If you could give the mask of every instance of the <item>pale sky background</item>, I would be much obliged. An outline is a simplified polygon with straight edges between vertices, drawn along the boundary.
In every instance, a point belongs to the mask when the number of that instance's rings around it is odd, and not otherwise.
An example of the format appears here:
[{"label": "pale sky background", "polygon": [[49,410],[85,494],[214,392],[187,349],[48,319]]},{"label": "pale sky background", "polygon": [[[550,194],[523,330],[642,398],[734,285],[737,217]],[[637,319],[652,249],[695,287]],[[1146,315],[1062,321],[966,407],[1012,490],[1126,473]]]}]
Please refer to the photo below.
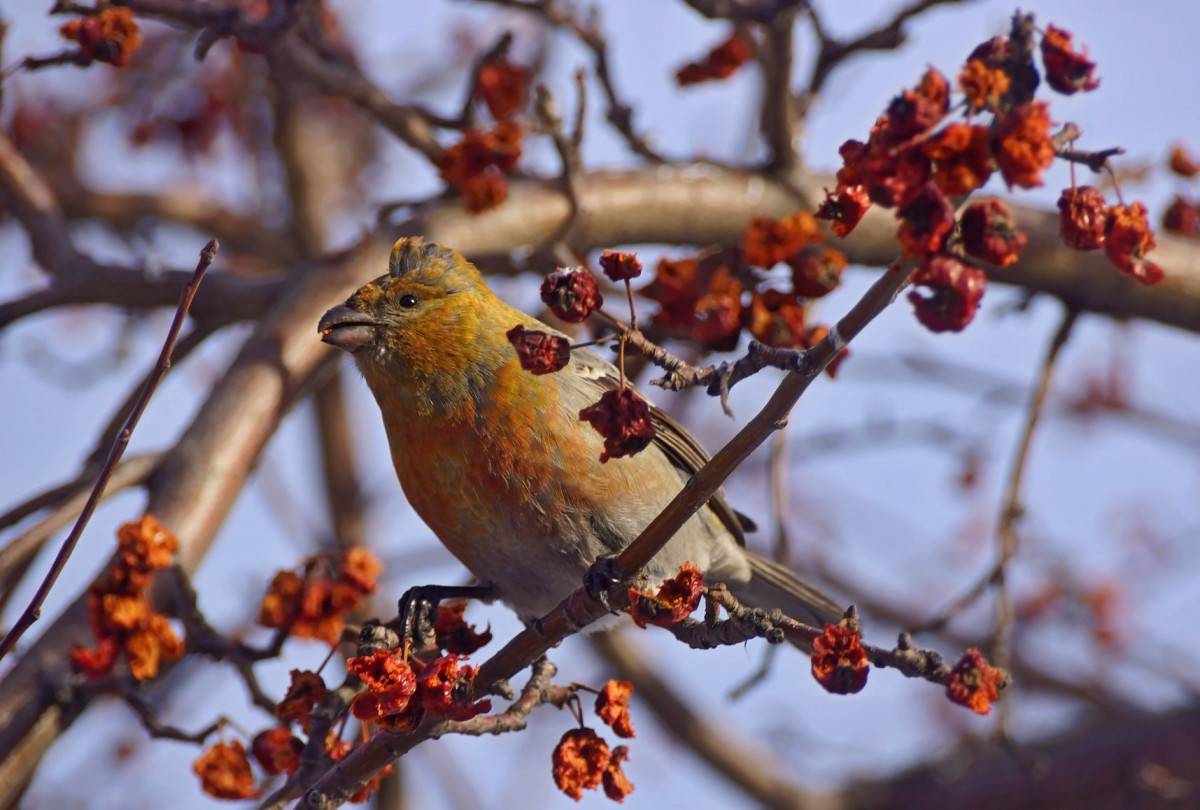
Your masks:
[{"label": "pale sky background", "polygon": [[[990,533],[1022,409],[983,402],[984,393],[880,378],[880,358],[913,353],[965,364],[1026,387],[1058,319],[1059,305],[1039,298],[1025,314],[1007,311],[1017,293],[993,284],[975,323],[961,336],[935,336],[918,326],[902,300],[860,336],[839,380],[816,383],[792,416],[791,440],[879,420],[936,419],[978,440],[990,461],[980,489],[965,498],[954,487],[959,455],[945,448],[909,444],[792,459],[789,519],[800,558],[819,548],[830,565],[884,597],[936,610],[981,572],[992,557]],[[1023,552],[1036,559],[1067,559],[1083,580],[1128,577],[1126,630],[1146,629],[1182,651],[1197,648],[1198,447],[1196,440],[1166,439],[1102,416],[1088,425],[1051,418],[1039,434],[1027,479],[1028,529]],[[693,653],[657,631],[634,638],[709,717],[759,739],[798,782],[819,787],[928,760],[967,729],[985,735],[992,724],[946,702],[940,690],[886,671],[873,671],[867,690],[851,699],[828,695],[809,677],[807,659],[788,650],[779,655],[768,683],[734,704],[724,694],[759,664],[762,645]],[[0,335],[0,442],[9,463],[0,466],[0,506],[72,476],[111,410],[156,355],[169,314],[148,316],[133,330],[124,362],[108,369],[116,313],[67,311],[27,319]],[[1099,63],[1100,90],[1070,98],[1052,96],[1053,117],[1080,124],[1087,148],[1123,144],[1129,163],[1162,162],[1169,142],[1180,137],[1200,149],[1200,96],[1190,84],[1200,72],[1200,4],[1183,0],[1143,2],[1023,2],[1038,18],[1070,29]],[[725,27],[705,21],[674,0],[609,0],[600,4],[619,88],[636,109],[638,126],[669,154],[703,153],[738,161],[755,155],[757,74],[749,68],[725,83],[679,92],[673,70],[725,36]],[[296,508],[283,522],[264,504],[262,475],[246,489],[196,580],[204,607],[217,627],[234,628],[250,619],[275,568],[294,565],[324,529],[309,408],[291,414],[265,454],[265,471],[293,497]],[[103,703],[90,711],[50,753],[27,797],[27,807],[211,807],[190,770],[195,747],[146,738],[124,705]],[[912,25],[910,43],[897,52],[867,55],[834,76],[809,122],[804,154],[815,168],[834,168],[841,140],[863,136],[888,99],[932,64],[952,76],[974,44],[1005,30],[1013,4],[989,1],[936,9]],[[451,738],[419,747],[404,763],[413,807],[570,807],[550,778],[550,751],[572,721],[568,713],[542,707],[522,734],[483,739]],[[1142,322],[1126,325],[1085,316],[1062,357],[1057,394],[1074,391],[1118,351],[1134,401],[1183,420],[1195,417],[1200,363],[1195,336]],[[334,4],[376,81],[398,94],[403,76],[445,58],[454,27],[477,29],[483,42],[512,20],[491,7],[464,2],[345,0]],[[458,581],[464,573],[409,510],[394,479],[375,405],[356,374],[349,376],[364,481],[373,500],[369,536],[388,569],[381,610],[411,584]],[[749,802],[657,727],[648,709],[635,704],[629,775],[638,787],[627,807],[743,807]],[[129,452],[167,447],[190,418],[248,330],[236,326],[173,372],[151,404]],[[238,718],[251,733],[266,725],[227,668],[191,661],[173,674],[164,720],[196,729],[220,711]],[[87,166],[96,185],[154,187],[195,177],[160,150],[129,154],[111,122],[100,121],[93,146],[107,156]],[[114,526],[140,513],[141,494],[116,497],[99,511],[48,604],[45,626],[110,553]],[[737,388],[732,400],[739,421],[726,420],[713,401],[689,401],[685,422],[713,450],[765,401],[777,378],[768,372]],[[437,188],[431,172],[404,147],[392,142],[368,183],[376,201],[413,197]],[[40,14],[50,3],[9,2],[1,10],[12,23],[5,58],[55,49],[57,25]],[[23,235],[0,229],[0,298],[38,282]],[[729,482],[730,500],[765,526],[771,522],[760,452]],[[630,163],[593,93],[584,162],[592,167]],[[878,22],[900,2],[818,3],[833,33],[855,33]],[[75,96],[106,76],[102,65],[84,74],[65,69],[15,81],[24,92]],[[1022,695],[1019,686],[1010,695],[1022,735],[1050,732],[1070,718],[1056,704]],[[580,639],[572,639],[553,655],[563,681],[602,682],[605,671]],[[571,99],[571,71],[591,60],[572,40],[554,37],[548,72],[559,100]],[[292,642],[285,660],[258,667],[268,691],[281,696],[289,667],[314,667],[325,653],[318,643]],[[1043,632],[1035,649],[1070,667],[1088,667],[1089,643],[1074,636]],[[165,232],[145,249],[166,262],[188,267],[204,239]],[[1164,706],[1183,697],[1127,670],[1112,673],[1148,705]],[[1156,221],[1175,183],[1162,172],[1125,194],[1146,200]],[[874,275],[859,271],[820,308],[825,319],[843,313]],[[1067,179],[1066,166],[1055,165],[1044,188],[1018,197],[1050,206]],[[517,628],[503,606],[471,609],[504,640]],[[233,170],[215,178],[224,198],[243,201],[253,181]],[[446,111],[457,106],[462,82],[435,87],[426,100]],[[1160,538],[1163,562],[1129,540],[1144,522]],[[516,302],[536,301],[536,279],[502,289]],[[798,27],[798,83],[812,53],[806,30]],[[113,748],[127,740],[135,746],[131,759],[114,772]],[[532,165],[554,166],[545,144],[530,148]],[[889,644],[893,628],[868,623],[870,640]],[[99,252],[125,250],[81,232],[81,241]],[[650,397],[673,409],[684,402],[653,388]],[[338,223],[342,240],[352,240],[361,221]],[[10,622],[33,589],[31,582],[10,605]],[[962,619],[967,630],[988,619],[983,609]],[[602,794],[588,794],[583,806],[605,806]]]}]

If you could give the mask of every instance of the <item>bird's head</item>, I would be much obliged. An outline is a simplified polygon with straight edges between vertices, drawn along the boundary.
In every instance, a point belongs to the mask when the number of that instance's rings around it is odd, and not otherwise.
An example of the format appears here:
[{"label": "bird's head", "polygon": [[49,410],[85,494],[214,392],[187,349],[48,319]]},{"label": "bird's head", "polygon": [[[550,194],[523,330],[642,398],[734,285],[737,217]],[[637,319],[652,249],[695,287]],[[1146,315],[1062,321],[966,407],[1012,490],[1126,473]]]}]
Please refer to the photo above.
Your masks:
[{"label": "bird's head", "polygon": [[476,267],[456,251],[416,237],[404,237],[393,244],[387,273],[362,286],[343,304],[326,311],[318,326],[322,341],[353,354],[368,382],[379,394],[380,386],[396,384],[421,388],[431,381],[447,381],[472,372],[474,366],[491,362],[492,356],[511,348],[504,337],[502,310],[508,310],[490,290]]}]

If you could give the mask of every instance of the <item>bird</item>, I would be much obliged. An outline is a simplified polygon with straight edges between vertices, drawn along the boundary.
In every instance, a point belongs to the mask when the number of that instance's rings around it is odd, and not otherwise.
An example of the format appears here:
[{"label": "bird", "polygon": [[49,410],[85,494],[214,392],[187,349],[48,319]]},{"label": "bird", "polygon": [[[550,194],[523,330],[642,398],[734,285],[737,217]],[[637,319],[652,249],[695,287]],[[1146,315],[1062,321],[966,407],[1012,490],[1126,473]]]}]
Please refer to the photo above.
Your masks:
[{"label": "bird", "polygon": [[[524,370],[506,333],[515,326],[553,334],[561,333],[498,298],[474,265],[456,251],[413,235],[394,242],[387,273],[367,283],[319,319],[320,339],[351,354],[380,410],[395,472],[409,504],[451,554],[526,622],[537,621],[581,585],[596,561],[616,554],[633,541],[709,458],[701,444],[659,407],[649,406],[655,437],[640,453],[601,461],[603,438],[579,413],[625,381],[615,366],[588,348],[572,349],[566,368],[538,376]],[[690,562],[701,570],[706,582],[723,582],[743,604],[764,609],[779,608],[792,618],[821,627],[838,621],[843,612],[834,600],[799,579],[790,569],[745,547],[745,534],[754,524],[730,507],[721,491],[691,517],[640,573],[651,589]]]}]

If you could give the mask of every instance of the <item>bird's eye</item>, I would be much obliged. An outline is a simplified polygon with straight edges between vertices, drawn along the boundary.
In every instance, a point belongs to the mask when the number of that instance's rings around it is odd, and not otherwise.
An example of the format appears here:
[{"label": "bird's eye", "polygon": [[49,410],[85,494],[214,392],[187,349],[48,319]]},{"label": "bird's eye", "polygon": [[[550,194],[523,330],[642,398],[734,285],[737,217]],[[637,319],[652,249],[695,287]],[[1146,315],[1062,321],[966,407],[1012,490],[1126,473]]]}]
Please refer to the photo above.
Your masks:
[{"label": "bird's eye", "polygon": [[399,302],[402,307],[407,308],[411,308],[416,306],[418,302],[416,297],[411,294],[406,294],[401,297]]}]

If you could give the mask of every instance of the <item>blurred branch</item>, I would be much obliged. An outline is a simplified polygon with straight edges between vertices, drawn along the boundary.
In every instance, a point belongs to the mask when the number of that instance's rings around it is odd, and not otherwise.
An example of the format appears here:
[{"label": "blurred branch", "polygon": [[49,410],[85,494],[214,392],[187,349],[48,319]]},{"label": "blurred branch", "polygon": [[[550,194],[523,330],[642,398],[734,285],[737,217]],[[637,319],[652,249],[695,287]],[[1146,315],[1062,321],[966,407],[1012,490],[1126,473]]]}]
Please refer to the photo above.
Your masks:
[{"label": "blurred branch", "polygon": [[345,377],[340,366],[332,366],[328,375],[314,390],[314,406],[325,496],[334,536],[339,547],[346,548],[366,545],[365,507],[366,500],[362,492],[354,446],[354,439],[344,385]]},{"label": "blurred branch", "polygon": [[[39,313],[68,306],[103,304],[132,309],[166,308],[176,302],[190,280],[192,274],[178,269],[155,271],[103,265],[91,265],[84,269],[55,277],[49,285],[0,303],[0,331],[21,319]],[[262,315],[284,288],[279,279],[240,277],[227,272],[215,272],[206,287],[206,295],[194,307],[191,314],[196,321],[211,327],[236,321],[256,318]]]},{"label": "blurred branch", "polygon": [[[576,184],[581,207],[588,212],[586,225],[572,235],[578,249],[625,244],[664,243],[695,246],[737,241],[747,223],[756,216],[781,216],[794,212],[796,200],[787,188],[759,174],[695,166],[581,173]],[[1165,233],[1156,236],[1159,245],[1151,257],[1166,270],[1166,280],[1152,287],[1142,286],[1113,271],[1102,252],[1077,252],[1061,244],[1057,212],[1012,205],[1018,226],[1030,239],[1019,263],[1008,268],[983,267],[990,281],[1051,295],[1082,312],[1097,312],[1120,319],[1138,317],[1200,333],[1200,243]],[[486,266],[512,267],[511,253],[516,247],[542,244],[569,217],[569,203],[559,190],[538,179],[511,183],[508,203],[478,216],[466,216],[458,204],[441,202],[425,207],[388,233],[436,234]],[[20,316],[65,304],[109,303],[136,307],[165,306],[175,300],[188,274],[170,270],[149,283],[141,272],[115,268],[94,268],[89,274],[0,305],[0,327]],[[209,281],[195,314],[198,319],[225,322],[260,316],[290,283],[279,279],[248,279],[217,272]],[[849,237],[835,242],[854,265],[885,267],[895,256],[895,219],[874,206]],[[803,185],[815,197],[835,183],[831,177],[813,176]]]},{"label": "blurred branch", "polygon": [[202,191],[167,189],[151,193],[94,190],[50,172],[46,179],[53,188],[68,220],[91,219],[99,220],[122,232],[131,232],[146,220],[158,220],[185,226],[218,239],[226,253],[247,254],[266,257],[276,264],[289,264],[298,258],[295,248],[284,234],[268,226],[261,217],[237,212],[223,207]]},{"label": "blurred branch", "polygon": [[[288,226],[292,241],[302,256],[311,260],[322,254],[329,240],[329,202],[337,191],[332,185],[351,184],[353,179],[316,171],[310,156],[320,149],[305,137],[311,137],[300,103],[300,90],[290,78],[284,66],[272,59],[270,76],[273,85],[274,143],[284,171],[290,208]],[[334,364],[317,384],[313,399],[316,435],[329,522],[336,542],[342,548],[365,545],[365,499],[362,492],[340,365]]]},{"label": "blurred branch", "polygon": [[836,805],[841,810],[882,810],[886,808],[919,807],[923,810],[1009,810],[1017,800],[1021,807],[1041,808],[1086,807],[1131,807],[1160,808],[1193,806],[1200,801],[1200,749],[1194,730],[1200,726],[1200,709],[1193,705],[1156,714],[1093,720],[1054,737],[1008,750],[994,747],[977,751],[961,745],[944,758],[883,779],[863,780],[841,792]]},{"label": "blurred branch", "polygon": [[791,78],[793,66],[793,36],[797,10],[789,8],[778,12],[765,28],[765,37],[760,50],[759,60],[763,74],[763,85],[760,118],[760,127],[771,155],[766,170],[785,176],[796,166],[799,156],[796,150],[796,101],[791,89]]},{"label": "blurred branch", "polygon": [[588,639],[592,646],[622,677],[634,682],[636,695],[646,702],[660,724],[709,766],[755,802],[765,807],[792,810],[805,807],[810,798],[802,788],[783,775],[784,769],[767,749],[762,749],[754,739],[738,735],[735,729],[714,723],[688,705],[680,694],[652,667],[633,642],[617,632],[590,634]]},{"label": "blurred branch", "polygon": [[818,11],[810,4],[805,4],[818,44],[818,50],[806,88],[799,97],[799,108],[801,117],[807,113],[820,93],[829,77],[851,57],[866,51],[878,51],[895,50],[907,42],[906,23],[930,9],[940,5],[959,3],[967,0],[914,0],[897,11],[892,18],[869,30],[851,39],[841,40],[829,34]]},{"label": "blurred branch", "polygon": [[75,248],[57,200],[49,187],[4,134],[0,132],[0,198],[15,218],[19,220],[28,235],[34,256],[43,269],[52,274],[63,273],[76,269],[84,260]]},{"label": "blurred branch", "polygon": [[385,93],[354,68],[343,63],[331,63],[301,42],[289,39],[279,43],[272,53],[284,69],[291,72],[298,78],[311,83],[324,92],[347,99],[360,107],[403,142],[422,154],[433,164],[438,164],[442,150],[434,135],[432,123],[418,107],[393,103]]},{"label": "blurred branch", "polygon": [[[1019,544],[1018,525],[1024,514],[1023,484],[1033,440],[1043,412],[1057,360],[1075,325],[1078,314],[1075,310],[1067,308],[1058,327],[1052,337],[1038,372],[1038,378],[1027,409],[1025,421],[1015,451],[996,530],[997,556],[995,571],[996,604],[990,648],[992,660],[1002,668],[1009,666],[1013,653],[1012,625],[1013,621],[1013,610],[1007,582],[1007,564],[1017,555]],[[1007,710],[1002,709],[1001,721],[1007,718]]]},{"label": "blurred branch", "polygon": [[607,106],[606,118],[622,137],[632,153],[652,163],[664,163],[665,159],[633,125],[633,108],[622,100],[616,89],[610,66],[607,40],[601,31],[595,13],[586,22],[555,0],[476,0],[481,2],[519,10],[539,16],[549,24],[573,34],[592,54],[594,71],[603,91]]},{"label": "blurred branch", "polygon": [[125,702],[137,715],[144,729],[150,737],[158,739],[168,739],[196,744],[202,744],[228,722],[226,718],[220,717],[209,725],[196,732],[186,732],[174,726],[162,723],[158,718],[156,712],[143,695],[138,692],[135,686],[128,685],[121,689],[121,695]]},{"label": "blurred branch", "polygon": [[236,670],[245,686],[252,703],[274,719],[276,711],[276,701],[266,694],[258,680],[253,668],[255,662],[279,656],[288,633],[276,633],[271,646],[260,650],[226,638],[215,630],[200,609],[198,596],[187,574],[177,566],[171,566],[155,582],[156,589],[166,594],[161,601],[168,602],[171,611],[186,627],[187,652],[206,656],[212,660],[227,662]]},{"label": "blurred branch", "polygon": [[295,77],[311,83],[324,92],[345,98],[359,106],[402,141],[436,164],[442,149],[434,136],[431,123],[418,107],[393,103],[383,91],[371,82],[352,65],[332,62],[302,39],[288,32],[295,18],[288,13],[278,19],[253,20],[244,17],[238,6],[210,6],[183,0],[121,0],[141,16],[151,17],[198,31],[197,56],[201,57],[221,37],[232,36],[263,48]]},{"label": "blurred branch", "polygon": [[[570,234],[581,213],[579,198],[576,188],[578,176],[582,168],[580,150],[576,139],[567,135],[562,116],[552,95],[545,85],[539,84],[535,89],[534,109],[540,128],[551,138],[561,163],[559,185],[569,204],[569,215],[548,241],[549,246],[556,249],[563,243],[570,243]],[[576,132],[582,133],[582,114],[586,96],[586,86],[581,73],[577,73],[577,91],[579,95],[580,113],[575,123]]]},{"label": "blurred branch", "polygon": [[[98,263],[76,249],[54,192],[4,135],[0,133],[0,198],[19,221],[29,237],[34,258],[51,276],[50,285],[0,303],[0,330],[21,318],[50,309],[75,304],[106,303],[130,307],[166,306],[177,303],[192,282],[194,275],[191,271],[125,268]],[[260,314],[266,307],[266,302],[279,291],[278,282],[266,279],[247,279],[222,273],[215,276],[206,287],[206,295],[191,312],[197,320],[223,323]]]},{"label": "blurred branch", "polygon": [[794,9],[805,8],[809,5],[808,0],[685,0],[688,6],[709,19],[727,19],[735,21],[755,22],[767,24],[774,22],[779,15]]}]

